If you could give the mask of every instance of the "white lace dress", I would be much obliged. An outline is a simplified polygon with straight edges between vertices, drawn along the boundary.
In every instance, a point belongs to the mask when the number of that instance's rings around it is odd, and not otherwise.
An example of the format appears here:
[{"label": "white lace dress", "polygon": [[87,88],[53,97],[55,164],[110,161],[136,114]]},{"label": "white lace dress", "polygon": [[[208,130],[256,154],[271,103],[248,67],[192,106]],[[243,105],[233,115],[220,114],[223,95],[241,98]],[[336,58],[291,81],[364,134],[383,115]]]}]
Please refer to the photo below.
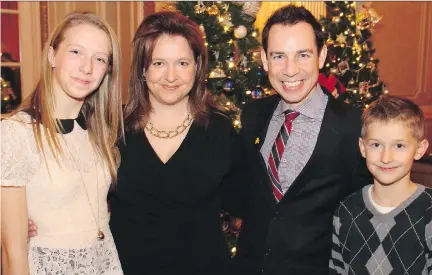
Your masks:
[{"label": "white lace dress", "polygon": [[[27,124],[32,120],[28,114],[21,112],[10,119],[1,121],[1,186],[26,186],[29,217],[38,225],[38,235],[30,239],[28,257],[31,275],[49,275],[53,274],[70,275],[87,274],[98,275],[119,275],[123,274],[113,239],[108,225],[109,219],[106,198],[110,183],[108,168],[95,158],[88,134],[75,120],[73,130],[69,133],[65,134],[61,144],[64,151],[64,158],[60,160],[60,167],[56,162],[47,146],[46,151],[47,166],[42,155],[38,152],[31,125]],[[99,219],[99,225],[106,237],[103,241],[97,240],[97,227],[94,216]]]}]

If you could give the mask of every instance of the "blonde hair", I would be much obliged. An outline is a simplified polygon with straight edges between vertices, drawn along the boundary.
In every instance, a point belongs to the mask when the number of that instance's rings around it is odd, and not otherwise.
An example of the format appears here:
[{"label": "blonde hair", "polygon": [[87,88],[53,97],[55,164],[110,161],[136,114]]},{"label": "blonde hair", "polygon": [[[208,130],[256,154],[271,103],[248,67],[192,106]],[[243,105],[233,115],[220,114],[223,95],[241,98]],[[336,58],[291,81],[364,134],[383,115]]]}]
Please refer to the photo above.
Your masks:
[{"label": "blonde hair", "polygon": [[53,31],[45,44],[42,55],[42,64],[40,80],[34,92],[24,100],[20,107],[10,115],[25,110],[30,111],[33,119],[33,130],[39,150],[45,155],[42,134],[43,130],[49,148],[58,161],[57,155],[63,155],[56,133],[61,132],[62,127],[59,121],[55,117],[55,97],[53,91],[53,69],[50,65],[48,55],[50,47],[56,51],[65,38],[65,32],[72,27],[85,24],[93,26],[105,32],[111,41],[111,51],[109,61],[109,67],[105,76],[98,89],[85,98],[81,111],[85,118],[91,142],[96,152],[108,166],[113,184],[116,180],[120,157],[117,142],[124,139],[123,121],[119,74],[120,58],[120,52],[118,40],[114,32],[108,23],[95,14],[87,12],[73,12],[68,14],[58,26]]},{"label": "blonde hair", "polygon": [[415,103],[408,99],[396,96],[381,96],[378,100],[374,101],[363,113],[362,118],[362,122],[361,137],[364,138],[367,133],[367,126],[374,122],[384,123],[393,122],[399,122],[403,124],[412,131],[413,136],[419,141],[424,140],[424,115],[421,109]]}]

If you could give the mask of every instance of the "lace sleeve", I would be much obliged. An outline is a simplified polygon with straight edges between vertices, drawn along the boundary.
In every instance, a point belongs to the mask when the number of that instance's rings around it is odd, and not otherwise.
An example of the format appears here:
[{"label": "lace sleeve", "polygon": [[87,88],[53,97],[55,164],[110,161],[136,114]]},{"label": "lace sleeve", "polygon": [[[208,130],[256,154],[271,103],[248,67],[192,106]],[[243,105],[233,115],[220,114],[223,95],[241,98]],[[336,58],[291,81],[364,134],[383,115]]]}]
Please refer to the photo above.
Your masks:
[{"label": "lace sleeve", "polygon": [[26,186],[37,171],[38,163],[38,159],[30,146],[31,143],[29,139],[32,138],[31,128],[23,122],[18,121],[11,119],[1,121],[1,170],[1,186]]}]

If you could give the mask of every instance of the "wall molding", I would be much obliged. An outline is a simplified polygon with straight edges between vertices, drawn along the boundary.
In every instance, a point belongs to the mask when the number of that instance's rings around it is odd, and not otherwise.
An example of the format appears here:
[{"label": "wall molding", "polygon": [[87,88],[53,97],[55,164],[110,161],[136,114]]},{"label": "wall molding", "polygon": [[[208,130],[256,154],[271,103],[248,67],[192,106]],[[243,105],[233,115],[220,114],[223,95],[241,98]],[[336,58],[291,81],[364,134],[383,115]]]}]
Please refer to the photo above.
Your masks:
[{"label": "wall molding", "polygon": [[428,36],[431,36],[427,32],[428,28],[430,31],[430,19],[427,15],[428,3],[423,1],[422,5],[421,14],[419,18],[419,26],[420,34],[418,43],[418,51],[420,57],[417,61],[417,74],[416,85],[411,95],[409,95],[411,99],[421,99],[425,93],[425,88],[426,88],[425,84],[426,76],[425,71],[427,67],[427,58],[421,58],[421,57],[425,56],[426,57],[429,51],[427,46],[431,47],[432,45],[427,45]]},{"label": "wall molding", "polygon": [[[40,15],[40,2],[24,2],[18,1],[18,7],[20,11],[19,20],[19,32],[21,59],[21,95],[23,99],[25,98],[33,92],[39,80],[40,76],[41,52],[41,43],[39,43],[42,36],[40,25],[41,20]],[[35,43],[34,38],[36,38],[37,43]]]}]

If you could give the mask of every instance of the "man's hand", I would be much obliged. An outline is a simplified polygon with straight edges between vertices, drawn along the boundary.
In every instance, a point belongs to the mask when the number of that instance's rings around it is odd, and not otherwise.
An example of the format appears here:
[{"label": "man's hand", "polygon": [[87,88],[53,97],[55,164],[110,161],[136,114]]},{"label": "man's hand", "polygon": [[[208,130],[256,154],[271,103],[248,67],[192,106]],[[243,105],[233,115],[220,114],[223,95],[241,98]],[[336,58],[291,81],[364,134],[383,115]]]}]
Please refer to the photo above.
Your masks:
[{"label": "man's hand", "polygon": [[37,235],[37,227],[35,223],[30,219],[28,221],[28,238],[29,238],[33,237]]}]

